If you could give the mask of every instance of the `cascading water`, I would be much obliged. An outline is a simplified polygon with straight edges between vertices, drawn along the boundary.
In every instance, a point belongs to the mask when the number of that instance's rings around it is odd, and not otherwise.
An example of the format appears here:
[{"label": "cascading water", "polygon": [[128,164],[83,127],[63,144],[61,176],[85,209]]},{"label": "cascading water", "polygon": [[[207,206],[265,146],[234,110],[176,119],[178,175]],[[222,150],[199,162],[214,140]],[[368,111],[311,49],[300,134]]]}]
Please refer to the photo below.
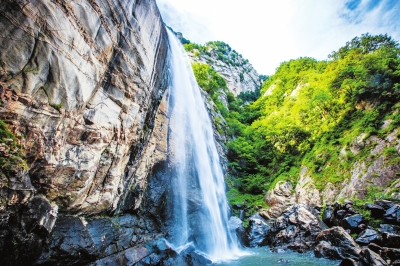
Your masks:
[{"label": "cascading water", "polygon": [[228,230],[228,205],[226,200],[224,178],[213,134],[212,125],[188,59],[182,46],[174,34],[168,30],[170,50],[170,90],[169,101],[170,123],[169,146],[170,160],[173,170],[172,184],[173,198],[172,231],[170,240],[176,247],[182,247],[192,242],[196,249],[208,255],[212,261],[219,261],[233,259],[241,253],[234,235]]}]

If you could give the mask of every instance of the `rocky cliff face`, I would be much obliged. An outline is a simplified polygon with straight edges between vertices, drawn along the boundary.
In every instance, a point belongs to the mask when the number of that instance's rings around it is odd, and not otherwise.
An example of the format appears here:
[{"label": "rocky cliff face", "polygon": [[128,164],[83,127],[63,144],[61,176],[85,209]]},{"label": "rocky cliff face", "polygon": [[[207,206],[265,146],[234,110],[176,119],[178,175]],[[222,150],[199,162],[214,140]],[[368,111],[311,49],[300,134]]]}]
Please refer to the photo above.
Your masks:
[{"label": "rocky cliff face", "polygon": [[[372,193],[384,195],[396,200],[400,199],[400,191],[399,193],[400,182],[398,176],[400,169],[399,159],[400,149],[399,129],[395,128],[387,137],[381,138],[375,135],[367,137],[366,134],[362,134],[353,141],[351,147],[345,147],[339,152],[341,153],[340,160],[345,161],[347,156],[351,156],[362,152],[365,154],[365,158],[354,163],[344,179],[344,181],[335,183],[327,182],[323,189],[318,189],[316,186],[309,169],[304,165],[301,170],[298,181],[293,191],[291,191],[293,185],[288,181],[283,183],[278,183],[275,188],[267,193],[265,198],[271,209],[267,210],[272,217],[279,215],[285,207],[294,204],[307,204],[311,206],[315,206],[351,198],[364,198]],[[325,165],[321,167],[329,167],[329,165]]]},{"label": "rocky cliff face", "polygon": [[[82,1],[47,1],[2,0],[0,7],[0,94],[1,101],[0,117],[5,123],[5,128],[15,136],[8,142],[3,137],[0,149],[3,163],[0,186],[0,192],[2,199],[0,208],[1,222],[0,246],[3,261],[10,264],[34,261],[40,253],[55,225],[57,232],[65,232],[65,217],[57,221],[57,216],[76,215],[84,216],[129,211],[137,212],[146,191],[148,175],[154,164],[162,160],[166,147],[158,139],[162,133],[163,105],[159,107],[164,91],[164,73],[167,51],[167,38],[165,29],[154,0],[127,1],[123,0],[109,1],[86,0]],[[106,256],[135,245],[138,241],[131,241],[132,235],[128,239],[129,244],[107,252]],[[157,110],[159,119],[154,123]],[[157,127],[159,133],[151,135]],[[28,247],[31,252],[22,253]],[[86,227],[84,219],[79,222]]]},{"label": "rocky cliff face", "polygon": [[236,96],[242,92],[255,91],[261,87],[262,81],[259,75],[247,59],[245,59],[228,45],[222,42],[210,42],[198,49],[193,49],[188,51],[188,55],[193,62],[197,62],[209,64],[212,68],[226,80],[228,89]]}]

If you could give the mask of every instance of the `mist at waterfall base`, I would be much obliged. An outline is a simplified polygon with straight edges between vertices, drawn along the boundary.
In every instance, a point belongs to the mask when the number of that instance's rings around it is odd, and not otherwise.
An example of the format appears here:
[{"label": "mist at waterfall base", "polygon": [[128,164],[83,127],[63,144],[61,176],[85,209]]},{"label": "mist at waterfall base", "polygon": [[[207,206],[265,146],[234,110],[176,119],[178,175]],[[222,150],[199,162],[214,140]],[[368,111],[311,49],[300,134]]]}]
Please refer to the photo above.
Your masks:
[{"label": "mist at waterfall base", "polygon": [[212,125],[188,58],[180,42],[172,32],[168,31],[170,50],[169,72],[170,77],[169,86],[169,115],[170,119],[169,138],[169,159],[172,170],[173,211],[172,220],[173,228],[169,241],[178,249],[192,244],[196,250],[205,254],[214,262],[235,259],[246,253],[239,249],[236,235],[228,230],[229,210],[225,192],[224,176],[214,138]]}]

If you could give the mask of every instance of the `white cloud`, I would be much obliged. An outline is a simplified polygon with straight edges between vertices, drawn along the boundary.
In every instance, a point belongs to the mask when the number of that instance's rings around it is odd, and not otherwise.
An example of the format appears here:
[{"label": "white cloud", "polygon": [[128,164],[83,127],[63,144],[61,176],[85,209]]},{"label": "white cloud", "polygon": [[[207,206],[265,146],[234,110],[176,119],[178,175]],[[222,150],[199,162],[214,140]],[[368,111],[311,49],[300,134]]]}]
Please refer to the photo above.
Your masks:
[{"label": "white cloud", "polygon": [[[324,60],[331,51],[336,50],[354,37],[367,32],[374,34],[387,33],[399,41],[400,15],[400,1],[392,0],[283,0],[276,1],[264,0],[250,0],[244,1],[230,0],[156,0],[166,24],[183,33],[186,38],[194,42],[201,43],[214,40],[224,41],[250,61],[259,72],[265,74],[272,74],[279,63],[302,56],[309,56]],[[349,6],[355,9],[350,11]]]}]

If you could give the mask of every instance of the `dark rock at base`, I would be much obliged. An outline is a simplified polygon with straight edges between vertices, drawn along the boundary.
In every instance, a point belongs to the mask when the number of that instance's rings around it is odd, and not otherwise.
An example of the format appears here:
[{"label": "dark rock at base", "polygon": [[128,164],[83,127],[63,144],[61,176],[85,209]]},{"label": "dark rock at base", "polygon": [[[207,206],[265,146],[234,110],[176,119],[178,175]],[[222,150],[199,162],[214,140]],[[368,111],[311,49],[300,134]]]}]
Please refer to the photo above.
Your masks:
[{"label": "dark rock at base", "polygon": [[168,254],[173,251],[164,238],[157,241],[153,241],[157,234],[156,226],[149,218],[148,220],[143,216],[138,216],[130,214],[126,214],[116,217],[103,217],[88,219],[82,217],[68,216],[63,216],[58,218],[54,227],[51,240],[48,244],[48,250],[43,252],[36,264],[53,265],[87,264],[96,261],[96,265],[106,265],[115,263],[123,265],[124,261],[133,261],[136,263],[153,253]]},{"label": "dark rock at base", "polygon": [[375,200],[374,203],[375,204],[382,207],[385,211],[386,210],[394,206],[395,204],[393,202],[386,200]]},{"label": "dark rock at base", "polygon": [[190,258],[191,256],[192,264],[197,265],[205,265],[212,264],[212,262],[209,257],[205,254],[201,252],[197,251],[194,251],[189,254]]},{"label": "dark rock at base", "polygon": [[344,210],[340,210],[336,212],[335,218],[339,219],[343,219],[345,217],[346,213],[346,211]]},{"label": "dark rock at base", "polygon": [[306,245],[305,243],[299,243],[295,242],[295,243],[288,244],[287,247],[289,249],[300,253],[304,253],[308,250],[310,249],[310,245]]},{"label": "dark rock at base", "polygon": [[384,218],[386,222],[396,224],[400,224],[400,205],[396,204],[397,205],[393,205],[391,208],[387,209],[384,215]]},{"label": "dark rock at base", "polygon": [[386,265],[388,265],[385,260],[384,260],[376,253],[367,248],[363,249],[362,249],[360,253],[360,259],[364,265],[385,266]]},{"label": "dark rock at base", "polygon": [[381,251],[381,256],[386,259],[390,259],[391,261],[400,260],[400,249],[392,248],[383,248]]},{"label": "dark rock at base", "polygon": [[333,204],[333,207],[335,212],[339,211],[342,207],[340,203],[336,202]]},{"label": "dark rock at base", "polygon": [[369,227],[365,224],[360,224],[357,228],[361,231],[363,231],[367,229],[372,229],[373,231],[373,228],[367,228]]},{"label": "dark rock at base", "polygon": [[232,208],[236,210],[240,210],[245,209],[246,206],[242,204],[234,204],[233,203]]},{"label": "dark rock at base", "polygon": [[318,245],[315,247],[314,251],[314,255],[319,258],[326,258],[335,260],[336,259],[342,259],[342,257],[340,253],[338,251],[337,247],[332,246],[329,242],[325,241],[320,241]]},{"label": "dark rock at base", "polygon": [[229,229],[234,233],[239,241],[242,245],[247,246],[249,245],[249,238],[243,225],[243,224],[242,220],[236,217],[232,216],[229,220],[228,225]]},{"label": "dark rock at base", "polygon": [[35,232],[38,234],[45,234],[46,236],[50,234],[55,224],[57,217],[58,210],[58,206],[54,204],[53,205],[43,196],[36,196],[28,203],[27,208],[24,209],[21,219],[21,223],[24,227],[27,232]]},{"label": "dark rock at base", "polygon": [[344,218],[342,222],[343,226],[345,229],[349,229],[353,232],[360,232],[361,230],[359,227],[363,220],[363,216],[359,214],[355,214],[357,215],[354,215]]},{"label": "dark rock at base", "polygon": [[347,208],[347,213],[352,214],[359,214],[359,212],[353,208],[352,207],[348,209]]},{"label": "dark rock at base", "polygon": [[256,247],[263,246],[267,245],[268,240],[267,237],[270,231],[270,226],[268,225],[266,220],[262,218],[259,214],[255,214],[250,218],[249,219],[248,241],[250,247]]},{"label": "dark rock at base", "polygon": [[368,244],[373,242],[375,243],[379,243],[381,242],[381,238],[378,232],[374,230],[368,229],[367,229],[363,231],[358,236],[356,240],[357,243],[363,245],[368,245]]},{"label": "dark rock at base", "polygon": [[390,265],[395,266],[400,266],[400,260],[397,260],[391,263],[393,264]]},{"label": "dark rock at base", "polygon": [[400,235],[396,234],[388,233],[384,233],[382,234],[382,238],[384,245],[384,246],[396,248],[400,247]]},{"label": "dark rock at base", "polygon": [[322,241],[328,242],[332,246],[336,248],[341,259],[348,257],[354,259],[358,259],[359,255],[358,255],[361,249],[359,247],[349,234],[341,227],[332,227],[332,228],[321,231],[315,240],[318,244]]},{"label": "dark rock at base", "polygon": [[334,225],[332,224],[332,220],[334,212],[334,210],[331,205],[327,205],[327,206],[324,211],[322,217],[322,221],[329,226],[330,226]]},{"label": "dark rock at base", "polygon": [[345,258],[345,260],[344,258],[338,266],[360,266],[360,263],[357,261],[353,259],[349,258]]},{"label": "dark rock at base", "polygon": [[151,254],[140,261],[139,263],[135,264],[135,266],[144,266],[159,265],[163,258],[163,256],[153,253]]},{"label": "dark rock at base", "polygon": [[308,210],[306,205],[300,204],[299,205],[295,205],[285,210],[274,222],[271,227],[268,239],[269,244],[275,247],[288,248],[300,252],[304,252],[307,250],[312,249],[315,245],[315,238],[325,225],[325,224]]},{"label": "dark rock at base", "polygon": [[323,207],[319,205],[315,205],[317,206],[314,206],[314,209],[318,211],[321,211]]},{"label": "dark rock at base", "polygon": [[370,243],[368,246],[368,248],[378,254],[380,254],[380,252],[381,252],[383,248],[380,246],[374,243]]},{"label": "dark rock at base", "polygon": [[239,218],[240,220],[244,220],[245,218],[245,210],[240,210],[240,214],[239,215],[240,217]]},{"label": "dark rock at base", "polygon": [[400,226],[388,224],[380,224],[380,229],[378,231],[382,233],[386,233],[399,234],[400,232]]},{"label": "dark rock at base", "polygon": [[354,201],[347,199],[345,200],[344,201],[344,205],[348,204],[353,205],[354,205]]},{"label": "dark rock at base", "polygon": [[367,210],[370,210],[371,214],[371,216],[376,217],[380,217],[385,213],[385,209],[382,207],[378,205],[369,203],[366,203],[365,206]]},{"label": "dark rock at base", "polygon": [[[176,256],[178,257],[169,258],[163,261],[163,266],[169,266],[184,265],[188,265],[188,263],[185,257],[180,256]],[[114,266],[114,265],[108,265],[110,266]],[[120,265],[116,265],[115,266],[119,266]]]}]

